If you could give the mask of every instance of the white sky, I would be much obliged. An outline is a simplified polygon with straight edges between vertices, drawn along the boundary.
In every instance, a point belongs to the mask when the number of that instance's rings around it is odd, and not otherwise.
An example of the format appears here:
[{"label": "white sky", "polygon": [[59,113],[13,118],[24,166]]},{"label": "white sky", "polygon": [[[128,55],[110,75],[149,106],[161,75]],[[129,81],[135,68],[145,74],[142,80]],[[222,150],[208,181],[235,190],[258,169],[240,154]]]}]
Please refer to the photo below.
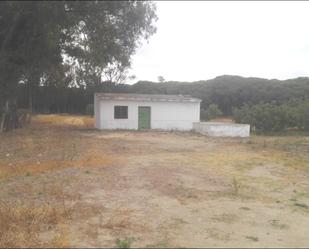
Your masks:
[{"label": "white sky", "polygon": [[132,60],[132,67],[131,74],[138,76],[136,80],[144,80],[157,81],[157,77],[161,75],[167,80],[190,81],[211,79],[217,76],[226,74],[250,77],[274,78],[281,79],[294,78],[300,76],[309,76],[309,2],[305,1],[275,1],[271,2],[265,1],[235,1],[219,1],[215,2],[205,1],[157,1],[157,14],[159,19],[156,23],[157,31],[153,36],[138,49]]}]

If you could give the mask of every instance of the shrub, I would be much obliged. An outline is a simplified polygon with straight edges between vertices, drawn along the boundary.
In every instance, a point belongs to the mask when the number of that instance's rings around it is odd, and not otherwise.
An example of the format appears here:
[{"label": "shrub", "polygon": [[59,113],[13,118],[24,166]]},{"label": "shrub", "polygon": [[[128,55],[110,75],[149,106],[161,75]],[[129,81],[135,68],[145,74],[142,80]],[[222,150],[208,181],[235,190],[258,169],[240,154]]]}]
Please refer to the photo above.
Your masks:
[{"label": "shrub", "polygon": [[237,108],[233,107],[232,109],[233,117],[235,121],[235,122],[240,123],[252,124],[252,118],[250,106],[247,104],[246,104],[241,108]]},{"label": "shrub", "polygon": [[288,116],[286,110],[283,106],[279,106],[266,103],[268,104],[262,104],[256,105],[252,107],[252,111],[254,124],[255,127],[258,132],[264,132],[281,131],[287,128],[288,120]]},{"label": "shrub", "polygon": [[124,239],[117,239],[116,242],[117,248],[130,248],[134,239],[133,237],[128,237]]},{"label": "shrub", "polygon": [[94,105],[92,104],[88,104],[86,107],[86,115],[90,115],[93,116],[94,114]]},{"label": "shrub", "polygon": [[222,112],[216,104],[210,104],[206,110],[202,109],[201,110],[201,120],[210,120],[220,116],[222,116]]},{"label": "shrub", "polygon": [[280,106],[268,103],[260,103],[262,104],[255,105],[250,107],[246,105],[240,108],[233,108],[233,114],[234,118],[237,123],[249,123],[252,129],[254,129],[258,132],[263,132],[261,133],[276,131],[281,131],[288,127],[288,123],[289,117],[287,109],[285,106]]},{"label": "shrub", "polygon": [[308,131],[309,129],[309,100],[300,100],[294,99],[286,103],[279,105],[268,103],[261,103],[253,106],[245,105],[240,108],[233,108],[233,114],[234,120],[238,123],[249,123],[253,129],[254,129],[258,132],[266,133],[264,132],[282,131],[287,128],[296,128]]},{"label": "shrub", "polygon": [[297,115],[297,119],[299,123],[300,128],[302,128],[306,131],[309,131],[309,100],[305,101],[304,101],[299,104]]}]

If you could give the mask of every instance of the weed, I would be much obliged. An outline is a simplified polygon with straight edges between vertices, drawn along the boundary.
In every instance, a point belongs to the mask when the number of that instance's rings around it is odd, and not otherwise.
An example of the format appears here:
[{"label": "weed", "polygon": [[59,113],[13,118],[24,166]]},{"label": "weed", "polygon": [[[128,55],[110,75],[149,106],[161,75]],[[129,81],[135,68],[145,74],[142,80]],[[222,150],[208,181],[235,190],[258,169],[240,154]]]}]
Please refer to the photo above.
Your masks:
[{"label": "weed", "polygon": [[134,237],[128,237],[124,239],[117,239],[116,242],[117,248],[130,248],[132,243],[133,243],[134,239]]},{"label": "weed", "polygon": [[238,196],[240,187],[240,183],[237,181],[235,177],[233,177],[233,183],[232,181],[233,190],[233,194],[236,196]]},{"label": "weed", "polygon": [[27,177],[31,176],[31,174],[32,173],[28,172],[26,174]]},{"label": "weed", "polygon": [[75,160],[73,159],[78,156],[78,151],[75,143],[72,144],[72,148],[71,159],[70,157],[71,161]]},{"label": "weed", "polygon": [[250,240],[255,242],[259,241],[258,237],[252,236],[246,236],[246,238]]},{"label": "weed", "polygon": [[252,209],[249,208],[247,207],[240,207],[239,209],[248,211]]},{"label": "weed", "polygon": [[90,174],[90,171],[88,170],[85,171],[86,174]]},{"label": "weed", "polygon": [[232,214],[228,214],[224,213],[226,214],[219,215],[212,217],[212,220],[219,222],[223,222],[229,224],[233,223],[237,220],[237,216]]},{"label": "weed", "polygon": [[68,247],[70,243],[69,242],[68,233],[69,235],[69,230],[68,226],[64,224],[59,224],[61,225],[57,225],[59,232],[60,233],[56,235],[52,238],[51,243],[54,247]]}]

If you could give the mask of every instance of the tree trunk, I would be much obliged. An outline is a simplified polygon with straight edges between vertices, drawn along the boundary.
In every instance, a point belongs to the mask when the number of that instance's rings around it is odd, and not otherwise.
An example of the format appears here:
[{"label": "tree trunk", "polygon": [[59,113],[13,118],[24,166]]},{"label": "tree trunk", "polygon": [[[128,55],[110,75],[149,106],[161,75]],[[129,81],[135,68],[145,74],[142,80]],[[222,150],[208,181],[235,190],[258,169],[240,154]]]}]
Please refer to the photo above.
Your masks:
[{"label": "tree trunk", "polygon": [[28,108],[31,114],[32,114],[33,110],[33,99],[32,86],[30,85],[28,85],[28,102],[29,100],[28,104]]},{"label": "tree trunk", "polygon": [[11,69],[9,73],[6,67],[9,63],[7,51],[8,46],[12,40],[15,32],[20,21],[21,16],[20,11],[16,12],[14,17],[13,22],[10,28],[7,32],[4,40],[1,45],[0,50],[0,83],[2,94],[3,102],[0,106],[1,110],[0,128],[0,133],[2,132],[9,131],[18,127],[19,125],[17,113],[16,98],[7,97],[12,95],[12,89],[15,90],[14,88],[8,86],[9,79],[12,74]]},{"label": "tree trunk", "polygon": [[29,110],[32,115],[33,112],[33,98],[31,94],[29,97]]},{"label": "tree trunk", "polygon": [[0,126],[0,132],[4,132],[12,130],[18,128],[19,126],[17,111],[16,99],[7,99],[5,102],[5,103],[1,117]]}]

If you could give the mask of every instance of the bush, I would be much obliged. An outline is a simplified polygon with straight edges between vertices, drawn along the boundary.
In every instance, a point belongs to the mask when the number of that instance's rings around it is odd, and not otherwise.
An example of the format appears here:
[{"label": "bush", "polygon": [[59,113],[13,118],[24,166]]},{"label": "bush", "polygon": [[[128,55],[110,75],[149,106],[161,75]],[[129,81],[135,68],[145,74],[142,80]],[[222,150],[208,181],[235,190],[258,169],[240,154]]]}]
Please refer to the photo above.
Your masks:
[{"label": "bush", "polygon": [[223,115],[222,114],[222,113],[218,106],[215,104],[210,104],[206,110],[202,109],[201,110],[201,120],[210,120]]},{"label": "bush", "polygon": [[86,115],[90,115],[93,116],[94,114],[94,105],[92,104],[88,104],[86,107]]},{"label": "bush", "polygon": [[309,100],[304,101],[300,102],[298,106],[296,107],[295,112],[296,120],[298,125],[297,126],[301,129],[306,130],[304,131],[309,131]]},{"label": "bush", "polygon": [[254,124],[257,131],[265,132],[280,131],[284,130],[288,125],[288,118],[287,111],[283,106],[279,106],[271,104],[261,104],[253,106],[252,111],[252,112],[254,116],[253,120],[255,124]]},{"label": "bush", "polygon": [[288,128],[296,128],[308,131],[309,129],[309,100],[292,100],[288,102],[280,105],[265,103],[261,103],[253,106],[245,105],[240,108],[233,108],[233,114],[234,120],[238,123],[246,123],[250,124],[252,128],[259,132],[265,133],[266,132],[273,132],[282,131]]},{"label": "bush", "polygon": [[233,107],[232,109],[233,117],[236,123],[240,123],[251,124],[253,123],[251,119],[252,119],[251,110],[249,105],[247,104],[246,104],[241,108],[237,108]]},{"label": "bush", "polygon": [[124,239],[117,239],[116,242],[117,248],[131,248],[132,243],[134,240],[134,238],[132,237],[128,237]]},{"label": "bush", "polygon": [[263,103],[250,107],[246,105],[239,109],[234,108],[233,112],[234,118],[237,123],[249,123],[252,129],[254,129],[258,132],[263,132],[261,133],[276,131],[281,131],[288,127],[288,114],[287,110],[284,106],[280,106],[268,103]]}]

